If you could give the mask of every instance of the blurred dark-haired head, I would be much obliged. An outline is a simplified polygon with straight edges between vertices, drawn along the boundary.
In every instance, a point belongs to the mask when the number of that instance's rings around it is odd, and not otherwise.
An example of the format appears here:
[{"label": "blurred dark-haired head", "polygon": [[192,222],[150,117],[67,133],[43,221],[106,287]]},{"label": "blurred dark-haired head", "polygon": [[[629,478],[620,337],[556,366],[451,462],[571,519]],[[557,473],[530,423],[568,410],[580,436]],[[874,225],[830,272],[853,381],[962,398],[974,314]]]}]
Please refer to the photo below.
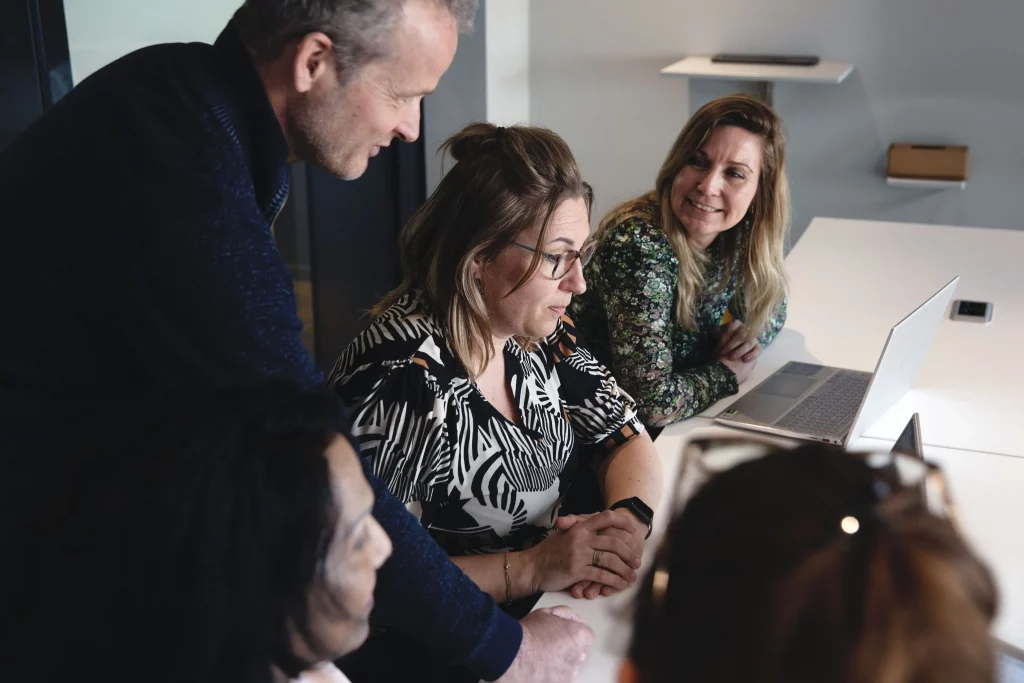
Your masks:
[{"label": "blurred dark-haired head", "polygon": [[[993,655],[988,628],[996,610],[996,591],[988,570],[969,549],[950,520],[931,514],[925,505],[897,496],[873,502],[869,496],[878,473],[855,456],[826,447],[808,446],[792,451],[779,451],[734,467],[711,479],[672,521],[658,556],[668,587],[656,589],[653,571],[642,588],[630,654],[622,679],[646,683],[688,680],[703,683],[812,683],[986,683],[993,680]],[[857,533],[844,533],[840,522],[854,514],[861,524]]]},{"label": "blurred dark-haired head", "polygon": [[1,587],[13,607],[4,616],[20,635],[6,643],[9,669],[45,681],[101,671],[106,680],[270,681],[273,668],[292,678],[314,663],[328,661],[357,648],[366,637],[376,571],[390,552],[390,542],[369,513],[374,498],[352,447],[341,435],[341,408],[329,391],[304,391],[283,383],[273,383],[142,401],[133,409],[120,411],[64,476],[54,471],[55,504],[47,506],[32,530],[39,544],[15,561],[30,569],[20,586]]}]

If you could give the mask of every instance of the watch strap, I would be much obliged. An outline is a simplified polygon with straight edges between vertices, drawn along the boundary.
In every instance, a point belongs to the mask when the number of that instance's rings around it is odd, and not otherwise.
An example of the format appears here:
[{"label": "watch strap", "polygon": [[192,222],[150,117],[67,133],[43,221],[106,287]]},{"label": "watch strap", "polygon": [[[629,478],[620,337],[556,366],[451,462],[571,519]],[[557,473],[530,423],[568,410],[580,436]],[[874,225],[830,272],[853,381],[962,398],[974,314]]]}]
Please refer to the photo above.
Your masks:
[{"label": "watch strap", "polygon": [[650,537],[653,529],[653,512],[650,507],[639,498],[635,496],[618,501],[610,506],[608,510],[627,509],[639,520],[647,525],[648,529],[645,540]]}]

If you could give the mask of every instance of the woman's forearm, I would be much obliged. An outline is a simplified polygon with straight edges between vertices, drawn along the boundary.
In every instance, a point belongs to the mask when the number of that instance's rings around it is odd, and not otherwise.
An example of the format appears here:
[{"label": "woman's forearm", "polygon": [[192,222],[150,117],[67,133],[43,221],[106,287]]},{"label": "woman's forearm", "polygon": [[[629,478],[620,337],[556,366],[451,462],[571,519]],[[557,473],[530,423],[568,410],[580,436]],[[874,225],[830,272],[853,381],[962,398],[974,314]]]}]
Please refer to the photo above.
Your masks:
[{"label": "woman's forearm", "polygon": [[[506,599],[506,587],[504,567],[505,553],[484,555],[451,556],[451,560],[483,591],[489,594],[501,605]],[[532,558],[528,551],[508,553],[509,569],[509,577],[511,585],[511,598],[516,599],[530,596],[537,592],[535,585]]]},{"label": "woman's forearm", "polygon": [[637,399],[637,412],[644,424],[654,427],[663,427],[698,414],[719,400],[737,392],[738,386],[735,374],[721,362],[713,361],[683,371],[664,373],[654,378],[638,379],[636,386],[626,379],[622,380],[624,388]]},{"label": "woman's forearm", "polygon": [[641,498],[652,510],[656,510],[662,496],[662,469],[660,460],[648,434],[644,432],[621,445],[606,458],[599,472],[599,478],[602,483],[602,492],[606,505],[610,505],[618,501],[635,496]]}]

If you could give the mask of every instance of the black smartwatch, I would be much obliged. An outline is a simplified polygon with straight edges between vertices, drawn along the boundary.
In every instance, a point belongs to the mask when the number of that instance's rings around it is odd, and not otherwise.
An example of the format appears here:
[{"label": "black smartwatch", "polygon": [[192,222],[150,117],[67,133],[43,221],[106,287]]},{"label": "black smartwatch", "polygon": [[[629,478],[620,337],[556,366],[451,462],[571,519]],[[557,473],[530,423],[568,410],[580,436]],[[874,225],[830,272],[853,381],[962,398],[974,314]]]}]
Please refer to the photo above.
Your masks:
[{"label": "black smartwatch", "polygon": [[610,506],[608,510],[614,510],[623,508],[631,512],[634,516],[648,527],[648,530],[644,540],[650,537],[652,530],[653,510],[638,497],[631,497],[618,501]]}]

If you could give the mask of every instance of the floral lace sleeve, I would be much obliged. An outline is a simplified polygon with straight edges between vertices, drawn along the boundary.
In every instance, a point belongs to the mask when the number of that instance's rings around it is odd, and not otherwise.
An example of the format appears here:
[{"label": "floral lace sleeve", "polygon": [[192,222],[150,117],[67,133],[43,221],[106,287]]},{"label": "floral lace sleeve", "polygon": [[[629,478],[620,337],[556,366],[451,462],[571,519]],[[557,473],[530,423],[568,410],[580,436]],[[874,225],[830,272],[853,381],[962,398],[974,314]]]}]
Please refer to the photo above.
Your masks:
[{"label": "floral lace sleeve", "polygon": [[759,344],[763,347],[770,345],[775,339],[783,327],[785,323],[787,315],[788,296],[780,305],[757,338]]},{"label": "floral lace sleeve", "polygon": [[[697,414],[721,398],[736,393],[738,387],[734,373],[717,360],[677,371],[673,350],[672,330],[677,263],[666,237],[660,229],[639,219],[630,219],[607,234],[596,256],[602,280],[599,287],[602,303],[607,315],[612,359],[617,379],[637,401],[638,413],[647,426],[662,426]],[[700,344],[695,333],[692,347]]]}]

